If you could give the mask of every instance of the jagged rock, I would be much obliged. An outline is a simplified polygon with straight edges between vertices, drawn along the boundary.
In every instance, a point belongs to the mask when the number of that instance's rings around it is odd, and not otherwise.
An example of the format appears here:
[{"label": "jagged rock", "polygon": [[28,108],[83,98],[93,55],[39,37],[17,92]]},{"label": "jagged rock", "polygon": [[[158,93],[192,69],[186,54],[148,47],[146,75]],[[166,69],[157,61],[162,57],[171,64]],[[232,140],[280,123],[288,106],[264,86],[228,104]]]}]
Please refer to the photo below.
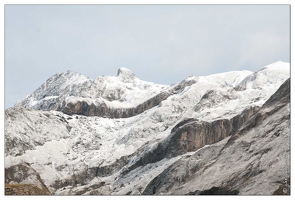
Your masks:
[{"label": "jagged rock", "polygon": [[117,75],[117,77],[119,77],[126,81],[131,81],[135,78],[135,74],[130,70],[122,67],[118,70]]},{"label": "jagged rock", "polygon": [[19,163],[21,164],[14,165],[8,168],[5,168],[5,194],[10,195],[29,195],[34,194],[32,195],[40,194],[38,195],[50,194],[49,190],[43,182],[40,176],[29,164],[25,163]]}]

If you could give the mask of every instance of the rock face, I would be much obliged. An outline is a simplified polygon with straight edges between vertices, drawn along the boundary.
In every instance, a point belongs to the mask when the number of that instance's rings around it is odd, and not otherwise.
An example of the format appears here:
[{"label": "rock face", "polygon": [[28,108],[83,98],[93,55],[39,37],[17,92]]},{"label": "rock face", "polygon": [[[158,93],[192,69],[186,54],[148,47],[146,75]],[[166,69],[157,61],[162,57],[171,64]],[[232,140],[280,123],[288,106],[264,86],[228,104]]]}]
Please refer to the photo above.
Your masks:
[{"label": "rock face", "polygon": [[154,163],[159,161],[165,158],[172,158],[184,154],[188,152],[193,152],[207,145],[210,145],[218,142],[230,136],[234,133],[257,111],[258,107],[252,107],[245,110],[240,114],[230,119],[222,119],[211,122],[200,121],[196,119],[187,119],[182,121],[175,126],[171,131],[170,135],[162,141],[157,144],[154,148],[147,151],[143,151],[141,156],[140,154],[137,161],[128,166],[125,170],[122,171],[122,174],[126,174],[132,170],[140,166],[143,166],[149,163]]},{"label": "rock face", "polygon": [[227,142],[216,143],[216,146],[211,146],[204,148],[189,156],[183,158],[168,168],[150,182],[145,189],[142,194],[242,194],[246,195],[253,194],[263,194],[267,195],[276,194],[290,194],[290,132],[290,82],[288,79],[273,96],[263,105],[261,109],[250,118],[243,127],[233,133]]},{"label": "rock face", "polygon": [[105,103],[103,103],[96,105],[92,103],[90,105],[85,101],[80,101],[73,103],[68,103],[60,110],[64,113],[70,115],[76,114],[80,115],[91,116],[95,116],[111,118],[126,118],[138,115],[138,114],[142,113],[147,110],[156,106],[164,100],[166,100],[170,95],[170,94],[166,92],[162,92],[149,99],[141,104],[137,105],[136,107],[128,108],[112,108],[108,107]]},{"label": "rock face", "polygon": [[231,135],[241,127],[242,127],[247,120],[257,111],[257,107],[251,107],[246,109],[240,114],[230,119],[221,119],[211,122],[204,122],[197,120],[193,119],[186,121],[181,122],[173,128],[170,136],[170,143],[166,146],[168,147],[169,157],[182,154],[189,152],[195,151],[207,145],[213,144],[218,142],[222,140]]},{"label": "rock face", "polygon": [[257,72],[243,71],[230,72],[201,77],[189,77],[179,83],[169,86],[159,85],[139,80],[131,71],[125,68],[120,68],[116,76],[98,77],[94,80],[70,71],[54,75],[33,93],[22,100],[15,107],[5,110],[5,172],[6,194],[42,194],[71,195],[75,194],[96,195],[137,195],[141,194],[190,195],[225,194],[253,195],[290,194],[290,94],[289,63],[276,62]]}]

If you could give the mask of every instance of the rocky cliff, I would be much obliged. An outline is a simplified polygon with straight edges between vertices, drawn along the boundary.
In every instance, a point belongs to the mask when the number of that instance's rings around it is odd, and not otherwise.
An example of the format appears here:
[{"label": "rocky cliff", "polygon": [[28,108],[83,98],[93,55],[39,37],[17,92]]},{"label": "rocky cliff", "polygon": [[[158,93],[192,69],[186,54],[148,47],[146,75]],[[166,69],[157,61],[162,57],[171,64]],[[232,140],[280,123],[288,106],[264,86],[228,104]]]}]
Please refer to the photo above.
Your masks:
[{"label": "rocky cliff", "polygon": [[266,195],[277,194],[290,194],[290,80],[288,79],[270,99],[251,117],[247,121],[241,128],[232,132],[231,136],[228,140],[217,143],[213,146],[209,146],[201,149],[194,154],[184,157],[165,170],[148,184],[142,194],[241,194],[245,195],[254,194],[262,194]]}]

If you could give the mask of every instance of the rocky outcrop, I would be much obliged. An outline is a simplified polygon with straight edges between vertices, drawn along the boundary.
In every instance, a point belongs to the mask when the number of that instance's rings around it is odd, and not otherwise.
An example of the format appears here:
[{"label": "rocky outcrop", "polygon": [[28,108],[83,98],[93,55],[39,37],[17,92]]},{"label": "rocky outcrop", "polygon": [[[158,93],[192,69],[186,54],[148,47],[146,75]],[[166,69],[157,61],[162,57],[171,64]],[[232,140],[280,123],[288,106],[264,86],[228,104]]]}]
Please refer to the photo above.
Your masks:
[{"label": "rocky outcrop", "polygon": [[126,118],[134,116],[144,112],[145,111],[158,105],[164,100],[165,100],[171,95],[166,92],[162,92],[162,93],[156,95],[143,103],[131,108],[114,108],[108,107],[106,103],[102,102],[98,104],[91,103],[91,104],[85,101],[78,101],[74,103],[64,103],[64,107],[60,108],[63,113],[70,115],[76,114],[80,115],[91,116],[95,116],[111,118]]},{"label": "rocky outcrop", "polygon": [[290,78],[286,80],[272,96],[264,103],[263,108],[270,107],[271,107],[275,106],[276,108],[277,109],[283,106],[286,106],[286,104],[290,103]]},{"label": "rocky outcrop", "polygon": [[96,103],[90,103],[86,101],[75,101],[75,103],[68,102],[70,103],[63,102],[62,106],[57,110],[59,110],[66,114],[71,115],[75,114],[89,116],[95,116],[111,118],[126,118],[135,116],[142,113],[147,110],[159,105],[162,101],[166,100],[170,96],[182,92],[186,87],[190,86],[195,83],[195,80],[189,80],[187,81],[183,81],[171,89],[167,91],[162,92],[152,97],[146,101],[134,107],[128,108],[114,108],[107,106],[106,102]]},{"label": "rocky outcrop", "polygon": [[[285,109],[289,109],[288,106],[290,102],[290,78],[283,83],[280,87],[263,105],[260,110],[262,110],[263,111],[259,112],[249,119],[249,120],[243,129],[235,133],[231,139],[228,141],[231,142],[235,140],[245,133],[250,130],[254,127],[261,123],[270,116],[277,112],[284,107],[288,107]],[[288,122],[290,115],[290,113],[286,113],[285,117]]]},{"label": "rocky outcrop", "polygon": [[148,184],[142,194],[187,194],[191,195],[200,194],[234,194],[249,195],[258,194],[271,195],[273,194],[286,195],[290,194],[290,92],[290,82],[288,79],[279,89],[248,121],[227,140],[205,147],[197,151],[193,154],[182,158],[165,170]]},{"label": "rocky outcrop", "polygon": [[257,111],[258,107],[251,107],[246,109],[240,114],[230,119],[221,119],[211,122],[207,122],[196,120],[190,120],[182,125],[178,125],[171,131],[174,131],[168,140],[170,141],[167,146],[167,152],[166,156],[171,157],[185,153],[195,151],[207,145],[213,144],[218,142],[222,140],[231,135],[241,127],[242,127],[247,120]]},{"label": "rocky outcrop", "polygon": [[117,76],[118,77],[124,80],[124,81],[128,81],[129,82],[133,80],[134,80],[135,76],[136,77],[134,73],[130,70],[126,68],[121,67],[121,68],[118,69]]},{"label": "rocky outcrop", "polygon": [[235,133],[239,128],[243,126],[246,121],[258,110],[258,107],[251,107],[246,109],[240,114],[230,119],[222,119],[211,122],[200,121],[197,119],[190,119],[184,120],[177,124],[172,130],[170,135],[152,149],[142,152],[140,156],[138,156],[137,161],[131,164],[122,171],[122,174],[126,174],[137,167],[156,162],[164,158],[170,158],[178,156],[186,153],[195,151],[207,145],[213,144],[218,142]]},{"label": "rocky outcrop", "polygon": [[46,194],[50,194],[49,190],[43,182],[40,176],[29,164],[25,163],[19,163],[21,164],[14,165],[7,168],[5,168],[5,194],[14,195],[21,195],[38,194],[42,195]]}]

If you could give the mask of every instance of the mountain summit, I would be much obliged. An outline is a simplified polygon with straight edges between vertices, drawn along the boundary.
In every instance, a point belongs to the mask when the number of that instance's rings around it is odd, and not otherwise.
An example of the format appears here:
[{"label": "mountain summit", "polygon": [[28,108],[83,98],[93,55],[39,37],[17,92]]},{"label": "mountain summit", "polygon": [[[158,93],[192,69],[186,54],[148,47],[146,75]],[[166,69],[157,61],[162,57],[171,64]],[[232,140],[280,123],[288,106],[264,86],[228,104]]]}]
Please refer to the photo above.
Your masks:
[{"label": "mountain summit", "polygon": [[71,71],[55,74],[31,94],[18,102],[14,107],[5,110],[5,179],[7,194],[32,188],[39,194],[72,195],[76,194],[95,195],[150,195],[154,194],[171,195],[227,194],[254,195],[290,194],[290,63],[278,62],[267,66],[256,72],[246,71],[235,71],[204,76],[195,76],[189,77],[180,82],[169,86],[156,84],[138,79],[131,70],[120,68],[116,76],[99,76],[94,80]]},{"label": "mountain summit", "polygon": [[126,80],[133,80],[135,77],[134,73],[130,70],[126,68],[122,67],[118,69],[117,76],[122,78]]}]

